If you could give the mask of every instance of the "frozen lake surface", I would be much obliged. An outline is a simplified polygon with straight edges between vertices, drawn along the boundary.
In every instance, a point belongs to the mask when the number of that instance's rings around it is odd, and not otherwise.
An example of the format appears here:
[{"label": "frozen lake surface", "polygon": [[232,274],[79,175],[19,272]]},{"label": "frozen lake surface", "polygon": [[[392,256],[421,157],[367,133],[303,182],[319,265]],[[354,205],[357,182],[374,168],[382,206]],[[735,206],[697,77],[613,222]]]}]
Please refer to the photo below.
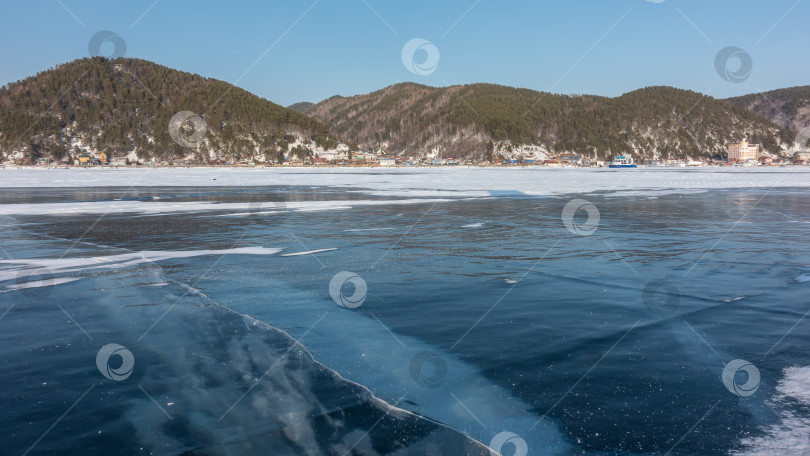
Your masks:
[{"label": "frozen lake surface", "polygon": [[810,278],[810,169],[580,169],[179,169],[0,170],[0,354],[5,374],[0,382],[0,421],[8,436],[0,445],[4,454],[86,452],[180,454],[488,454],[487,444],[506,455],[619,454],[802,454],[810,445],[810,358],[807,354]]}]

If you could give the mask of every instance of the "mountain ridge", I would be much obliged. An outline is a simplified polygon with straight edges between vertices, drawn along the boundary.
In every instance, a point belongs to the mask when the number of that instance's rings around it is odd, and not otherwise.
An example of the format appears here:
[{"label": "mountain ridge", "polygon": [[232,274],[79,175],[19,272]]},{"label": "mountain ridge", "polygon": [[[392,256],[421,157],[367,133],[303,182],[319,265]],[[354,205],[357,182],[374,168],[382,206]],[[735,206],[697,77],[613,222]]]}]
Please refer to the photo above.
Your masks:
[{"label": "mountain ridge", "polygon": [[563,95],[486,83],[433,87],[412,82],[398,83],[370,93],[345,97],[338,94],[318,103],[299,102],[286,108],[222,81],[172,69],[146,60],[126,58],[111,60],[98,57],[71,61],[0,88],[0,154],[28,164],[42,157],[58,159],[90,152],[137,160],[182,158],[205,164],[216,159],[278,162],[291,157],[307,159],[339,150],[381,150],[403,157],[453,157],[493,161],[506,157],[577,154],[604,159],[616,154],[631,154],[641,159],[698,159],[724,155],[726,144],[746,139],[762,145],[765,152],[779,156],[792,146],[800,120],[791,120],[789,114],[802,114],[810,103],[810,86],[778,90],[781,109],[771,112],[760,109],[762,93],[722,101],[697,92],[664,86],[645,87],[612,98],[594,95]]},{"label": "mountain ridge", "polygon": [[[200,162],[226,155],[234,158],[275,157],[278,152],[289,153],[290,145],[313,141],[328,146],[327,129],[312,118],[283,107],[222,81],[176,70],[141,59],[121,58],[113,60],[97,57],[69,62],[0,88],[0,152],[17,153],[24,162],[43,157],[58,159],[81,151],[142,159],[182,157],[197,154]],[[177,114],[198,122],[192,125],[179,122],[173,138],[170,125]],[[200,127],[202,135],[195,137],[188,127]],[[178,141],[178,135],[186,139]]]},{"label": "mountain ridge", "polygon": [[408,82],[393,85],[368,94],[347,97],[333,96],[303,111],[330,127],[331,133],[366,148],[383,148],[401,155],[421,151],[428,154],[493,159],[493,155],[514,153],[515,149],[535,148],[550,154],[577,153],[604,158],[617,154],[629,153],[648,158],[706,157],[725,154],[725,144],[745,139],[763,144],[765,150],[778,155],[791,140],[792,132],[778,127],[765,118],[734,105],[696,92],[664,86],[641,88],[614,98],[591,95],[560,95],[492,84],[474,84],[443,87],[433,87]]}]

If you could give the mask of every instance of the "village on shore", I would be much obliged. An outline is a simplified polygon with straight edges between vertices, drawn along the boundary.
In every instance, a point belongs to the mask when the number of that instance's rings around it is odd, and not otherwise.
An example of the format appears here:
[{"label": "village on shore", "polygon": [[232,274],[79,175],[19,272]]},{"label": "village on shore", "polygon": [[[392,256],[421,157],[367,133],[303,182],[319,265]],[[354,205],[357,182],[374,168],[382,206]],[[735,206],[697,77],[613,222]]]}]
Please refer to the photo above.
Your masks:
[{"label": "village on shore", "polygon": [[[543,153],[507,158],[501,156],[492,160],[473,160],[451,157],[399,157],[380,150],[373,152],[353,152],[345,150],[329,151],[311,156],[300,157],[295,155],[285,156],[283,161],[250,159],[231,160],[219,156],[209,160],[194,156],[171,160],[139,160],[133,156],[111,158],[104,152],[83,151],[79,154],[69,155],[60,161],[42,157],[29,166],[6,162],[0,164],[0,168],[15,167],[37,168],[104,167],[146,167],[150,168],[163,167],[356,167],[426,167],[449,166],[500,167],[546,167],[569,168],[574,167],[597,168],[609,166],[609,161],[591,158],[578,154],[551,155]],[[810,154],[797,152],[791,157],[781,157],[762,153],[760,145],[743,142],[727,145],[727,155],[702,160],[688,159],[660,159],[646,160],[640,157],[634,161],[640,166],[665,167],[723,167],[727,166],[744,167],[767,166],[810,166]]]}]

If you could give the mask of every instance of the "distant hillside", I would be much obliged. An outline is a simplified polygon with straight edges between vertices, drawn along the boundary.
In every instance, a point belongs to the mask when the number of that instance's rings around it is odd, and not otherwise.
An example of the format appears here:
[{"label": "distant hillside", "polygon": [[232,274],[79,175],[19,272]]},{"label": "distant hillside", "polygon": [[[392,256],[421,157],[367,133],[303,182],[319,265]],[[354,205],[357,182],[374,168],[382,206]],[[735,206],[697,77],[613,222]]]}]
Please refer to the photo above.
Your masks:
[{"label": "distant hillside", "polygon": [[[579,153],[602,158],[629,152],[639,158],[701,158],[725,154],[725,144],[745,139],[763,145],[765,151],[778,154],[784,145],[792,146],[796,128],[808,114],[808,88],[796,88],[722,101],[694,92],[665,87],[649,87],[614,98],[560,95],[488,84],[436,88],[410,83],[394,85],[370,94],[347,97],[336,96],[317,104],[299,102],[288,109],[224,82],[164,67],[144,60],[91,58],[74,61],[0,88],[0,160],[7,156],[20,163],[30,163],[43,156],[57,159],[85,152],[105,152],[113,158],[148,159],[193,158],[200,163],[219,157],[225,160],[247,159],[277,161],[281,155],[310,156],[336,149],[339,138],[354,150],[382,149],[402,156],[446,156],[495,159],[500,155],[518,155],[527,150],[550,154]],[[169,133],[170,119],[182,110],[198,114],[208,130],[191,144],[180,145]],[[771,117],[778,121],[782,115],[794,120],[782,122],[783,129],[757,114],[768,116],[765,99],[779,106]],[[194,132],[186,121],[183,128],[184,136]]]},{"label": "distant hillside", "polygon": [[[79,151],[106,152],[114,157],[131,156],[169,158],[198,153],[202,160],[218,156],[236,159],[260,155],[275,159],[278,152],[288,150],[295,141],[300,143],[312,140],[324,145],[335,140],[326,140],[326,128],[310,117],[275,104],[225,82],[175,70],[143,60],[91,58],[74,61],[0,88],[0,152],[18,155],[23,162],[42,157],[60,158]],[[176,113],[184,110],[193,112],[205,118],[207,132],[198,146],[191,148],[184,147],[173,141],[169,133],[169,121]]]},{"label": "distant hillside", "polygon": [[300,113],[305,113],[305,111],[314,105],[314,103],[308,102],[300,102],[287,106],[289,107],[287,108]]},{"label": "distant hillside", "polygon": [[576,152],[604,158],[618,153],[634,153],[637,157],[694,158],[725,154],[725,144],[745,139],[763,144],[765,150],[778,154],[781,144],[792,141],[791,135],[765,119],[743,109],[699,93],[667,87],[651,87],[631,92],[616,98],[559,95],[488,84],[479,84],[436,88],[404,82],[369,94],[350,97],[335,96],[308,108],[305,112],[329,126],[331,133],[366,148],[381,148],[405,155],[425,155],[432,151],[445,156],[488,158],[522,145],[535,145],[552,153]]},{"label": "distant hillside", "polygon": [[798,131],[810,125],[810,86],[801,86],[748,95],[727,99],[729,102],[769,119],[784,128]]}]

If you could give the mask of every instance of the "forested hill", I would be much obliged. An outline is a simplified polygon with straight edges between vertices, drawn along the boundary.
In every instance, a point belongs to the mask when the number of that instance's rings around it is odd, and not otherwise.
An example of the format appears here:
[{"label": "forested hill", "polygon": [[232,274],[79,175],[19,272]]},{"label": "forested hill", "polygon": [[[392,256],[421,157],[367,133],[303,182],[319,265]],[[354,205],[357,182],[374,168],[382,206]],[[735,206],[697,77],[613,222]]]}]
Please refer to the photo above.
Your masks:
[{"label": "forested hill", "polygon": [[[89,151],[121,156],[134,152],[140,157],[168,158],[198,154],[202,157],[222,155],[234,159],[247,158],[259,153],[275,158],[280,148],[285,150],[298,138],[316,141],[325,146],[332,146],[326,138],[326,128],[310,117],[275,104],[225,82],[171,69],[151,62],[137,59],[123,59],[109,60],[97,57],[74,61],[0,88],[0,152],[22,154],[23,161],[43,157],[59,158],[70,152]],[[174,142],[169,133],[170,119],[180,111],[190,111],[203,117],[207,130],[203,138],[191,147]],[[183,130],[186,137],[194,132]]]},{"label": "forested hill", "polygon": [[[16,162],[29,163],[41,157],[60,158],[84,152],[105,152],[113,158],[137,156],[142,159],[192,157],[199,163],[218,157],[228,160],[249,159],[276,161],[282,154],[304,156],[336,147],[339,139],[354,149],[382,149],[399,155],[416,156],[434,155],[491,159],[501,153],[519,153],[525,145],[551,154],[578,153],[602,158],[628,152],[639,158],[701,158],[725,154],[725,145],[745,139],[762,144],[765,151],[778,154],[784,145],[793,146],[795,122],[781,127],[758,114],[774,118],[755,95],[727,102],[694,92],[666,87],[647,87],[615,98],[560,95],[488,84],[478,84],[437,88],[410,83],[397,84],[369,94],[350,97],[336,96],[317,104],[301,103],[285,108],[225,82],[171,69],[145,60],[92,58],[74,61],[0,88],[0,160],[11,155]],[[197,114],[207,129],[197,138],[193,122],[186,122],[181,135],[195,141],[178,141],[170,135],[170,120],[181,111]],[[794,88],[783,97],[769,96],[781,103],[779,112],[802,114],[807,108]]]},{"label": "forested hill", "polygon": [[533,144],[555,153],[575,152],[604,157],[621,153],[633,153],[638,157],[704,157],[725,153],[725,144],[745,139],[763,144],[766,151],[779,152],[779,144],[792,141],[792,134],[761,117],[744,109],[699,93],[667,87],[648,87],[614,98],[560,95],[489,84],[480,84],[436,88],[410,83],[401,83],[369,94],[350,97],[332,97],[304,111],[330,127],[331,133],[366,148],[382,148],[408,155],[419,155],[435,149],[445,156],[492,156],[491,150],[506,150],[526,144]]},{"label": "forested hill", "polygon": [[727,101],[756,113],[771,120],[780,126],[798,131],[810,126],[810,86],[800,86],[747,95],[728,99]]}]

